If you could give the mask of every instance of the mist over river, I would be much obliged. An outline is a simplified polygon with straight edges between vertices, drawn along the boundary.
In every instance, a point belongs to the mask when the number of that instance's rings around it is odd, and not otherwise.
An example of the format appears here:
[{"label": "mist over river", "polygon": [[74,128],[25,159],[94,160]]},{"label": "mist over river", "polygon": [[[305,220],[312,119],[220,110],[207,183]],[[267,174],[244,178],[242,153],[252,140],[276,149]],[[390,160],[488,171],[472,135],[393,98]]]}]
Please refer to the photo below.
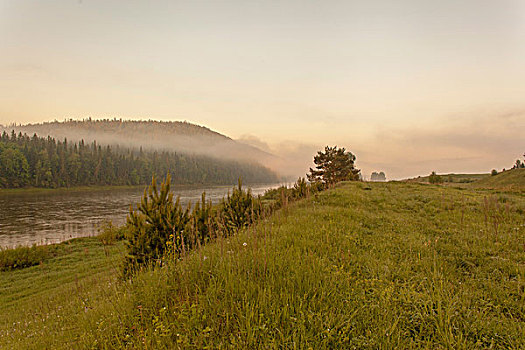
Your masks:
[{"label": "mist over river", "polygon": [[[116,225],[124,224],[131,204],[136,208],[144,192],[144,186],[134,188],[82,189],[67,189],[38,191],[0,192],[0,247],[13,247],[22,245],[45,244],[55,243],[77,237],[97,235],[99,226],[106,221],[111,221]],[[234,186],[173,186],[172,190],[176,196],[180,196],[184,208],[189,202],[193,204],[201,198],[201,194],[205,190],[207,198],[215,204]],[[256,185],[250,186],[254,195],[262,194],[269,188],[278,187],[277,183],[270,185]]]}]

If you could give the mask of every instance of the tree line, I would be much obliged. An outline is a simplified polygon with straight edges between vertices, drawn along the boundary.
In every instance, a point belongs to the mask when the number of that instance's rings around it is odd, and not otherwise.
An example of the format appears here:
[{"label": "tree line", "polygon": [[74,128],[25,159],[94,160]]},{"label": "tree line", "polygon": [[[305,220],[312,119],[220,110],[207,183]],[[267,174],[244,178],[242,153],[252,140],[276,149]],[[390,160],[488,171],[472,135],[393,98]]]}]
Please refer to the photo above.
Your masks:
[{"label": "tree line", "polygon": [[116,146],[102,146],[95,141],[91,143],[62,141],[49,137],[40,137],[35,134],[31,137],[26,134],[11,132],[10,136],[5,130],[0,137],[0,188],[12,188],[31,187],[52,188],[91,185],[134,185],[147,184],[154,173],[163,176],[171,172],[174,183],[184,184],[233,184],[240,176],[248,183],[266,183],[278,181],[276,174],[261,165],[225,160],[221,160],[206,156],[192,155],[166,151],[146,151],[141,148],[133,149]]}]

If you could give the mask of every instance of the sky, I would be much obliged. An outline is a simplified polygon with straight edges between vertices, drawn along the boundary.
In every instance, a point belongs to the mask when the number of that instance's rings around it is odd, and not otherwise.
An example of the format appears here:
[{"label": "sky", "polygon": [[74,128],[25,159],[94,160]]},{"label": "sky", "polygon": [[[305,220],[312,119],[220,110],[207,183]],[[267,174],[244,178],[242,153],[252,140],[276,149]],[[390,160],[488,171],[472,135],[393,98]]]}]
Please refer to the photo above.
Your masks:
[{"label": "sky", "polygon": [[315,151],[327,145],[345,147],[357,156],[357,165],[368,178],[371,171],[384,171],[390,180],[438,172],[488,172],[492,169],[509,168],[525,151],[525,0],[347,1],[116,1],[0,0],[0,124],[41,122],[58,119],[105,118],[185,120],[205,126],[232,137],[306,164],[306,170]]}]

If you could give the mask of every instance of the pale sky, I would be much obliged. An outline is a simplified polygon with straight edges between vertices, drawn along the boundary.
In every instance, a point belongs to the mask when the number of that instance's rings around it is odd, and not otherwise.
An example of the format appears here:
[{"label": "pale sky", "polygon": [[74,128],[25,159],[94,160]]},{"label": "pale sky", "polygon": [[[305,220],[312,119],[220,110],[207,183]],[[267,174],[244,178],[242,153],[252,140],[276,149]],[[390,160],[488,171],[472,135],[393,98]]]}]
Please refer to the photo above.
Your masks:
[{"label": "pale sky", "polygon": [[299,159],[310,159],[314,150],[327,144],[343,146],[357,155],[357,164],[368,178],[371,171],[385,171],[389,179],[426,174],[433,170],[440,172],[484,172],[511,166],[525,151],[525,0],[357,1],[101,1],[0,0],[0,124],[38,122],[67,118],[112,117],[135,119],[185,120],[206,126],[234,138],[267,143],[270,148],[285,150]]}]

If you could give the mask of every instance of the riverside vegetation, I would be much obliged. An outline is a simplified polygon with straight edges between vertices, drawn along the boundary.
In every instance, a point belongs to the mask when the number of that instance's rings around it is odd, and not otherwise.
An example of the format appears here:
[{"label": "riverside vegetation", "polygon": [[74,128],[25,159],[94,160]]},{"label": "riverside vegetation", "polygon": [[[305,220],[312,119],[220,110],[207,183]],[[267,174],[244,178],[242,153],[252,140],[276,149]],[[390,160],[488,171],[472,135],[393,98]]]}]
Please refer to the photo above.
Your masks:
[{"label": "riverside vegetation", "polygon": [[115,146],[102,146],[95,141],[85,145],[83,140],[76,142],[60,141],[50,137],[43,138],[36,135],[30,136],[12,131],[11,135],[4,131],[0,136],[0,188],[17,188],[30,187],[51,188],[81,186],[132,185],[147,184],[153,174],[166,174],[173,171],[173,180],[180,184],[232,184],[239,176],[251,183],[274,183],[279,178],[270,170],[258,164],[219,159],[206,156],[157,150],[146,150]]},{"label": "riverside vegetation", "polygon": [[[481,348],[519,349],[524,347],[525,317],[525,199],[520,191],[466,189],[409,183],[353,183],[342,184],[299,201],[286,203],[286,197],[275,190],[267,201],[281,197],[282,208],[233,235],[218,235],[214,241],[197,247],[177,259],[167,259],[162,266],[145,268],[128,281],[118,282],[122,272],[118,263],[124,255],[121,242],[106,246],[92,238],[71,241],[72,247],[90,242],[90,248],[71,249],[85,259],[57,257],[30,268],[0,272],[2,282],[0,339],[4,348],[221,348]],[[40,284],[22,285],[27,273],[38,277]],[[67,282],[49,285],[62,276],[67,276]],[[85,272],[90,269],[96,272],[95,278]]]}]

